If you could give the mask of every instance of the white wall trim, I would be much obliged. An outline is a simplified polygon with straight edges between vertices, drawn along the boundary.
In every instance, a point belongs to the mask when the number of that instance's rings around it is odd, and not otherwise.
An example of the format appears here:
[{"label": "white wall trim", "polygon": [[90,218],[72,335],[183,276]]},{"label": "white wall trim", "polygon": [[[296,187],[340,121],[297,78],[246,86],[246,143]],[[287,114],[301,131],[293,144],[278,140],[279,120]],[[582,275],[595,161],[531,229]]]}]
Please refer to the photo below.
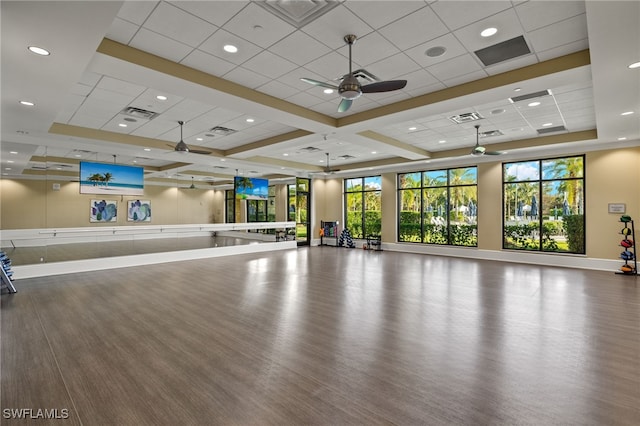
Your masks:
[{"label": "white wall trim", "polygon": [[278,250],[288,250],[297,248],[297,241],[270,242],[211,248],[178,251],[102,258],[71,261],[34,264],[30,265],[13,266],[14,278],[19,286],[19,279],[101,270],[163,263],[199,259],[220,257],[241,254],[267,252]]}]

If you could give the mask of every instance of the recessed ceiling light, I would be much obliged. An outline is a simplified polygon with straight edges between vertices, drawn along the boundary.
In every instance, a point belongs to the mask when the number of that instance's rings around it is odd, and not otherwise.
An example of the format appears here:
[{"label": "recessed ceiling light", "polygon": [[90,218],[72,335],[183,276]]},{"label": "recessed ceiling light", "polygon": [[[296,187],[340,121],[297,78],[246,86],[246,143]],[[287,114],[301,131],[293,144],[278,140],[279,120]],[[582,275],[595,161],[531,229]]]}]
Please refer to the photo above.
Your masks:
[{"label": "recessed ceiling light", "polygon": [[446,51],[446,48],[442,46],[437,46],[428,49],[425,51],[425,55],[429,57],[438,57],[444,55]]},{"label": "recessed ceiling light", "polygon": [[542,127],[548,127],[553,125],[553,123],[546,123],[542,124]]},{"label": "recessed ceiling light", "polygon": [[220,159],[221,162],[225,162],[227,160],[225,159]]},{"label": "recessed ceiling light", "polygon": [[42,56],[46,56],[50,55],[50,52],[47,50],[43,48],[35,46],[29,46],[28,48],[31,52]]},{"label": "recessed ceiling light", "polygon": [[203,141],[203,138],[199,137],[195,139],[198,141]]},{"label": "recessed ceiling light", "polygon": [[523,89],[519,88],[515,88],[514,91],[517,92],[521,91]]},{"label": "recessed ceiling light", "polygon": [[527,105],[530,107],[532,107],[539,106],[541,103],[537,101],[536,102],[532,102]]},{"label": "recessed ceiling light", "polygon": [[119,123],[118,126],[121,127],[127,127],[127,124],[123,123]]},{"label": "recessed ceiling light", "polygon": [[18,154],[18,152],[16,151],[10,151],[10,154]]},{"label": "recessed ceiling light", "polygon": [[498,115],[503,113],[507,111],[506,110],[501,108],[497,109],[495,109],[490,112],[491,115]]},{"label": "recessed ceiling light", "polygon": [[149,148],[145,148],[142,150],[149,152],[152,150]]},{"label": "recessed ceiling light", "polygon": [[491,27],[483,30],[480,34],[483,37],[489,37],[494,35],[497,33],[497,29],[493,27]]},{"label": "recessed ceiling light", "polygon": [[157,94],[156,99],[163,101],[167,100],[168,99],[167,96],[162,95],[158,95]]},{"label": "recessed ceiling light", "polygon": [[76,154],[74,155],[76,158],[80,158],[82,156],[80,154]]},{"label": "recessed ceiling light", "polygon": [[286,153],[283,153],[283,156],[287,156],[290,154]]},{"label": "recessed ceiling light", "polygon": [[620,115],[625,116],[630,115],[634,113],[634,111],[627,111],[625,112],[624,112]]},{"label": "recessed ceiling light", "polygon": [[623,141],[627,139],[626,137],[620,137],[616,139],[619,141]]},{"label": "recessed ceiling light", "polygon": [[371,154],[377,154],[377,151],[372,151]]},{"label": "recessed ceiling light", "polygon": [[14,163],[14,161],[12,160],[8,160],[7,163]]},{"label": "recessed ceiling light", "polygon": [[133,163],[137,163],[137,160],[133,160]]},{"label": "recessed ceiling light", "polygon": [[438,143],[441,144],[446,143],[446,140],[439,140]]},{"label": "recessed ceiling light", "polygon": [[35,104],[33,102],[27,101],[22,100],[21,102],[20,100],[20,104],[27,106],[34,106]]},{"label": "recessed ceiling light", "polygon": [[333,89],[327,88],[322,91],[326,94],[331,94],[335,91]]},{"label": "recessed ceiling light", "polygon": [[627,67],[631,69],[640,68],[640,62],[636,62],[631,64]]},{"label": "recessed ceiling light", "polygon": [[223,47],[223,48],[226,52],[231,53],[235,53],[239,50],[238,49],[237,47],[233,45],[228,44]]},{"label": "recessed ceiling light", "polygon": [[251,123],[253,123],[255,120],[252,118],[248,118],[247,117],[246,122]]},{"label": "recessed ceiling light", "polygon": [[413,131],[417,129],[416,127],[409,127],[408,129],[409,131]]}]

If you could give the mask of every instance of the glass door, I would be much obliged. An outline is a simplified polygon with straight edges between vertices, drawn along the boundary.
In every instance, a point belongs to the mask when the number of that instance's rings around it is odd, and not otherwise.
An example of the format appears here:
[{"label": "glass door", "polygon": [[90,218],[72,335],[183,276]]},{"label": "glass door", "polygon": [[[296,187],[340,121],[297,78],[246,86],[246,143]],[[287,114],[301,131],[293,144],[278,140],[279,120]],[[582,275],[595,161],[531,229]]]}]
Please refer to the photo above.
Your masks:
[{"label": "glass door", "polygon": [[311,200],[310,187],[310,179],[300,178],[296,178],[296,206],[295,210],[296,230],[296,238],[298,245],[309,245],[310,241],[309,236],[311,231],[310,226],[311,221],[310,214],[311,208],[310,204]]}]

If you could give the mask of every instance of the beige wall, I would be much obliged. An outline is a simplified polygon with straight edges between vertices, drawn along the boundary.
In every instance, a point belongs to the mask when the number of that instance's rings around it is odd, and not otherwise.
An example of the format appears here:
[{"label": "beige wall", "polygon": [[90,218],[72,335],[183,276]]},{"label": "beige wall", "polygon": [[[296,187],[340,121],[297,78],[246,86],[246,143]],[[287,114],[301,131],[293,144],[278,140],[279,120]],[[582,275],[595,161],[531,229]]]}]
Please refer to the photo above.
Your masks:
[{"label": "beige wall", "polygon": [[[614,259],[619,256],[620,229],[619,214],[608,214],[608,203],[625,203],[628,214],[640,223],[640,147],[592,152],[586,155],[586,255],[591,258]],[[126,225],[137,225],[126,221],[126,201],[134,197],[111,196],[107,198],[118,202],[118,222],[109,224],[89,223],[90,200],[99,197],[79,194],[78,183],[61,183],[60,191],[53,191],[51,181],[0,179],[0,228],[5,229]],[[145,196],[140,198],[151,200],[153,224],[224,223],[224,191],[153,186],[145,186]],[[478,249],[501,250],[502,244],[501,226],[502,182],[500,162],[481,163],[478,167]],[[312,239],[318,239],[321,220],[338,221],[343,226],[342,179],[312,179]],[[396,243],[396,173],[384,173],[382,177],[382,241]],[[285,220],[287,208],[287,185],[278,185],[276,189],[277,220]]]},{"label": "beige wall", "polygon": [[[0,179],[1,199],[1,229],[60,228],[67,227],[145,225],[127,221],[127,201],[137,198],[150,201],[152,210],[152,224],[156,225],[202,223],[216,223],[216,211],[224,212],[224,193],[215,197],[213,189],[194,189],[146,185],[145,195],[140,197],[105,195],[95,195],[79,194],[78,182],[60,182],[60,190],[54,191],[52,181]],[[118,212],[117,222],[101,223],[89,223],[91,201],[94,199],[103,199],[117,202]],[[218,222],[225,220],[222,213]]]}]

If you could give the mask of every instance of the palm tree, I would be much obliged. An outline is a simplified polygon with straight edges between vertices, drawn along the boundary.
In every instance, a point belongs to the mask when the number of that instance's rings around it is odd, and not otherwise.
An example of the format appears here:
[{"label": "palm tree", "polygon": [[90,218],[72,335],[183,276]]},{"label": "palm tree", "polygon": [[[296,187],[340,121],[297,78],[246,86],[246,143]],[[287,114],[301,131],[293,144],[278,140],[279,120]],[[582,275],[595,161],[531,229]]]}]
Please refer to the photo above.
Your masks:
[{"label": "palm tree", "polygon": [[101,175],[97,173],[94,173],[94,174],[88,177],[87,180],[94,183],[92,184],[95,186],[97,186],[98,182],[101,181]]},{"label": "palm tree", "polygon": [[107,173],[104,174],[103,182],[104,181],[106,186],[108,186],[108,183],[113,180],[115,180],[113,177],[112,173],[107,172]]}]

